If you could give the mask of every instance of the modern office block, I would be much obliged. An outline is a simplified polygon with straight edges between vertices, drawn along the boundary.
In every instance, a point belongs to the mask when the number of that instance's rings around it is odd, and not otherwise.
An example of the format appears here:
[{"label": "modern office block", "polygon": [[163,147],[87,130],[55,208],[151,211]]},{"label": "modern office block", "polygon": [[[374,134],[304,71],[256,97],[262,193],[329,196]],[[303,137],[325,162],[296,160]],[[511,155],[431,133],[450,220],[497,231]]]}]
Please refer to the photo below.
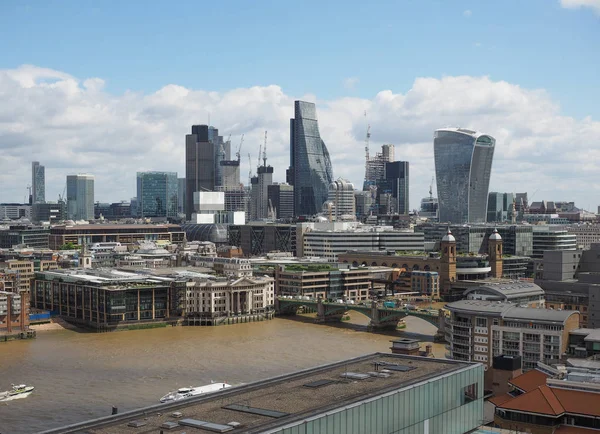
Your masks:
[{"label": "modern office block", "polygon": [[138,216],[143,218],[152,217],[174,217],[177,215],[179,182],[178,184],[177,172],[137,172],[137,179]]},{"label": "modern office block", "polygon": [[293,218],[294,214],[294,190],[293,186],[286,184],[274,184],[268,186],[268,195],[269,205],[272,209],[277,219],[286,219]]},{"label": "modern office block", "polygon": [[398,161],[385,163],[384,181],[379,183],[378,192],[378,197],[382,194],[389,194],[392,200],[392,213],[396,214],[408,214],[410,209],[409,206],[409,163],[405,161]]},{"label": "modern office block", "polygon": [[67,210],[68,218],[72,220],[92,220],[94,217],[94,175],[80,174],[76,175],[67,175]]},{"label": "modern office block", "polygon": [[356,204],[354,196],[354,185],[348,181],[341,178],[330,184],[327,205],[332,208],[326,211],[331,212],[331,219],[338,221],[344,216],[344,219],[355,219],[356,211]]},{"label": "modern office block", "polygon": [[493,155],[495,146],[495,139],[488,135],[462,128],[447,128],[434,131],[434,154],[439,206],[439,221],[446,223],[477,223],[486,221],[488,193]]},{"label": "modern office block", "polygon": [[294,186],[294,212],[296,216],[309,216],[314,215],[321,211],[323,203],[327,200],[329,186],[333,180],[332,168],[329,153],[319,133],[315,104],[302,101],[295,101],[295,118],[290,120],[290,166],[287,177],[288,183]]}]

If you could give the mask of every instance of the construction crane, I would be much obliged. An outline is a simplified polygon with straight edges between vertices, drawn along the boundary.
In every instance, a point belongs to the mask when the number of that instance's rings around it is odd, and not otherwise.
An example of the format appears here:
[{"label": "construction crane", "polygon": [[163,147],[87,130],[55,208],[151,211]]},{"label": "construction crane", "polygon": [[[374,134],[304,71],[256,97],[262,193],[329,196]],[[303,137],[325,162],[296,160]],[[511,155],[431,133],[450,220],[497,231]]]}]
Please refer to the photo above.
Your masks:
[{"label": "construction crane", "polygon": [[240,162],[240,154],[242,146],[244,139],[244,134],[242,134],[239,146],[238,147],[238,151],[237,149],[236,155],[238,163]]},{"label": "construction crane", "polygon": [[[370,131],[370,126],[371,125],[367,124],[367,129],[365,141],[365,147],[366,161],[368,162],[370,157],[369,152]],[[366,111],[364,112],[365,120],[367,119],[367,113]]]},{"label": "construction crane", "polygon": [[249,168],[248,187],[251,188],[252,168],[251,163],[251,156],[249,152],[248,154]]},{"label": "construction crane", "polygon": [[263,159],[264,167],[268,166],[267,165],[266,163],[267,157],[266,148],[267,150],[267,131],[265,130],[264,140],[263,155]]},{"label": "construction crane", "polygon": [[260,144],[259,147],[258,159],[257,163],[257,167],[260,167],[260,162],[262,151],[262,144]]}]

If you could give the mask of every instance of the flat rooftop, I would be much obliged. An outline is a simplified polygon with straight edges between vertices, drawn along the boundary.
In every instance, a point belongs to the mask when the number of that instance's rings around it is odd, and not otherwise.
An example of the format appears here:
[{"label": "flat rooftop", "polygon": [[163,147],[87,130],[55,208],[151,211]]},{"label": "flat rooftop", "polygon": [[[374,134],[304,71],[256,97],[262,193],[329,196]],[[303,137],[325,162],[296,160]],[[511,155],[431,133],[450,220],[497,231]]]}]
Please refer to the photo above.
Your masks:
[{"label": "flat rooftop", "polygon": [[[237,387],[222,390],[214,394],[190,398],[184,401],[157,405],[68,427],[46,432],[51,433],[85,432],[89,434],[158,433],[165,422],[178,423],[193,419],[222,426],[235,422],[240,425],[236,428],[217,431],[199,427],[181,426],[165,432],[208,434],[216,432],[228,432],[260,433],[322,414],[328,411],[382,395],[451,372],[473,367],[476,363],[383,353],[375,353]],[[376,370],[375,363],[379,363],[378,373],[382,374],[382,369],[388,369],[389,375],[384,378],[367,374]],[[137,428],[129,425],[133,422],[144,425]],[[173,417],[174,412],[182,413],[180,417]]]}]

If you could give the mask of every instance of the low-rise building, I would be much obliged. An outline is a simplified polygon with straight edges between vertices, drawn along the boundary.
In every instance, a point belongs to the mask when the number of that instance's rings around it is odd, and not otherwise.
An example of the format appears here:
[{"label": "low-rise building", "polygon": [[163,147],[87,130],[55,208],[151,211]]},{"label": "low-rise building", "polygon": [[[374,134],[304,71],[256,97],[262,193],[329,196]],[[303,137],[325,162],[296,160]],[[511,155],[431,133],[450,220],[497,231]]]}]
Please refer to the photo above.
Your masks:
[{"label": "low-rise building", "polygon": [[186,236],[180,225],[166,224],[85,224],[83,225],[55,226],[50,229],[49,244],[50,249],[57,250],[62,246],[68,243],[75,245],[91,244],[99,242],[118,242],[122,244],[135,244],[146,241],[167,241],[171,243],[181,244]]},{"label": "low-rise building", "polygon": [[513,281],[501,280],[486,282],[479,286],[470,288],[463,293],[463,297],[470,300],[480,300],[510,303],[523,307],[545,307],[544,290],[532,282],[526,281]]},{"label": "low-rise building", "polygon": [[545,251],[573,251],[577,250],[577,242],[576,235],[572,234],[565,230],[553,229],[547,226],[533,226],[533,250],[531,256],[533,258],[543,258]]},{"label": "low-rise building", "polygon": [[36,226],[29,224],[15,224],[9,226],[8,229],[0,230],[0,248],[10,249],[15,246],[22,245],[37,249],[49,249],[49,234],[50,230],[46,227]]},{"label": "low-rise building", "polygon": [[[26,293],[27,297],[29,293],[31,280],[34,276],[34,262],[27,260],[18,260],[12,259],[0,264],[0,269],[4,268],[15,272],[17,277],[17,286],[18,292]],[[54,261],[44,261],[43,268],[55,268],[56,264]]]},{"label": "low-rise building", "polygon": [[514,304],[499,301],[461,300],[446,305],[446,309],[450,312],[450,316],[446,321],[445,330],[450,358],[461,360],[478,361],[490,366],[493,357],[499,355],[522,356],[524,370],[535,368],[538,361],[546,363],[558,363],[561,357],[567,353],[569,332],[579,327],[579,311],[560,311],[547,309],[518,307]]},{"label": "low-rise building", "polygon": [[249,260],[245,258],[208,257],[204,256],[195,255],[190,258],[190,262],[199,267],[212,268],[217,275],[223,275],[229,277],[233,277],[237,278],[242,277],[251,277],[253,273],[251,264]]},{"label": "low-rise building", "polygon": [[68,321],[80,325],[100,330],[144,322],[162,322],[181,316],[183,309],[185,290],[172,285],[172,279],[151,276],[122,271],[110,270],[77,269],[73,270],[56,270],[36,273],[32,291],[32,306],[38,309],[50,311]]},{"label": "low-rise building", "polygon": [[440,284],[439,273],[432,271],[411,271],[411,292],[417,292],[437,300],[440,296]]},{"label": "low-rise building", "polygon": [[301,296],[313,298],[334,299],[343,299],[355,301],[365,301],[369,299],[373,276],[368,268],[340,268],[327,264],[314,264],[310,265],[281,265],[275,268],[276,295],[295,296]]},{"label": "low-rise building", "polygon": [[593,369],[564,367],[560,369],[539,363],[537,369],[531,370],[508,381],[511,388],[509,392],[489,399],[495,407],[494,426],[501,428],[536,434],[595,434],[600,426],[600,395],[599,378],[597,368]]}]

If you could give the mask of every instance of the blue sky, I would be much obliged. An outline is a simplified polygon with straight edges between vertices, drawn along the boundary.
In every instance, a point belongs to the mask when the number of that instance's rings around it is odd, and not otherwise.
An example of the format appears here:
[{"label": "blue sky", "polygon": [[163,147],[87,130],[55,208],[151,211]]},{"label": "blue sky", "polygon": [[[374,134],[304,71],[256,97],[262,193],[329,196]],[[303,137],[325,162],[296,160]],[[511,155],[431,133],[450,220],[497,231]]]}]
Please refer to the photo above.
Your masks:
[{"label": "blue sky", "polygon": [[578,205],[593,210],[600,201],[595,192],[600,190],[600,31],[600,0],[404,1],[161,1],[88,1],[26,1],[0,0],[0,202],[22,201],[30,178],[30,161],[35,158],[46,165],[47,200],[54,200],[63,189],[66,174],[85,172],[96,175],[96,201],[117,201],[135,196],[135,171],[168,170],[184,174],[183,143],[192,123],[205,123],[210,112],[212,123],[236,143],[245,134],[241,173],[244,184],[248,174],[247,151],[254,161],[265,130],[269,132],[269,160],[275,168],[274,179],[283,182],[289,159],[289,118],[293,116],[293,99],[316,101],[321,134],[331,153],[335,177],[344,177],[360,188],[364,174],[364,136],[367,122],[371,123],[371,153],[384,143],[396,144],[396,159],[411,163],[411,207],[416,208],[429,189],[433,168],[432,132],[442,126],[461,126],[481,130],[497,138],[490,191],[537,191],[536,200],[575,200]]},{"label": "blue sky", "polygon": [[[31,64],[63,71],[78,77],[102,77],[109,92],[121,93],[126,90],[152,92],[169,83],[218,91],[239,87],[278,84],[288,93],[295,95],[314,94],[323,100],[348,95],[369,98],[382,89],[406,92],[416,77],[440,77],[446,75],[488,75],[495,80],[505,80],[525,87],[546,89],[560,103],[563,113],[579,117],[591,115],[599,118],[600,20],[591,8],[565,9],[556,0],[480,1],[306,1],[300,2],[262,1],[20,1],[3,0],[0,4],[0,38],[3,42],[1,67],[8,68]],[[343,85],[346,78],[359,79],[352,90]]]}]

